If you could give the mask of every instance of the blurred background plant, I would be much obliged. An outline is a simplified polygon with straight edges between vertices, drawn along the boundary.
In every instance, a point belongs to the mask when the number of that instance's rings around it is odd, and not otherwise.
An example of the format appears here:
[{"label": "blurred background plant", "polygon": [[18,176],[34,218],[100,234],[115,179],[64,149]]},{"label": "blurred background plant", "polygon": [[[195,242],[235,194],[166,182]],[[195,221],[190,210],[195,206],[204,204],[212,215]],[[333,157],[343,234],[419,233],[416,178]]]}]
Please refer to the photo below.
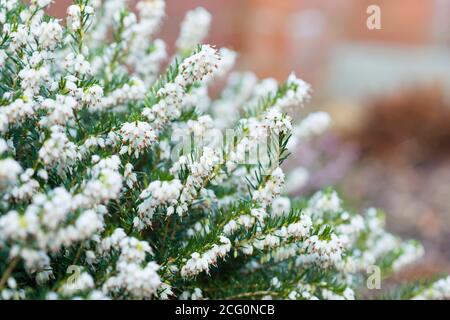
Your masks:
[{"label": "blurred background plant", "polygon": [[[206,42],[239,50],[238,69],[255,71],[259,77],[273,76],[282,81],[291,70],[296,71],[312,84],[315,92],[310,108],[316,107],[331,113],[334,121],[333,129],[325,136],[309,143],[315,147],[301,146],[302,153],[295,154],[287,165],[305,167],[308,173],[304,183],[292,193],[309,194],[321,187],[332,184],[342,191],[344,196],[358,209],[370,204],[384,209],[388,214],[388,228],[404,236],[418,238],[423,241],[426,251],[425,260],[404,277],[434,274],[450,270],[450,200],[450,48],[450,1],[444,0],[234,0],[221,1],[201,0],[167,0],[167,13],[171,18],[171,24],[165,23],[160,35],[174,44],[179,31],[179,24],[187,10],[201,5],[212,13],[214,21],[209,37]],[[381,9],[382,30],[368,30],[366,26],[367,6],[377,4]],[[62,17],[70,0],[59,0],[51,8],[51,14]]]}]

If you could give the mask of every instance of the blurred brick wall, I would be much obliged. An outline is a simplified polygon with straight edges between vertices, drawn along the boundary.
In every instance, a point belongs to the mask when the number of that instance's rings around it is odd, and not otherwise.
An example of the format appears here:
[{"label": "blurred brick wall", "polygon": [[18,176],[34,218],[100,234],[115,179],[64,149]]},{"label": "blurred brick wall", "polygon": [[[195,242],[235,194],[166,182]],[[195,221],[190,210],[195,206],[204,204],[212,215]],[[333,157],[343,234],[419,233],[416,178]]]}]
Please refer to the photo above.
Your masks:
[{"label": "blurred brick wall", "polygon": [[[380,42],[396,44],[423,44],[431,41],[433,22],[436,12],[436,3],[450,0],[271,0],[167,0],[167,17],[159,35],[167,40],[171,49],[179,31],[180,23],[186,11],[201,5],[213,13],[213,24],[207,42],[221,46],[227,46],[240,51],[239,67],[255,70],[260,77],[273,76],[282,80],[292,69],[311,82],[319,82],[331,48],[340,42],[347,41]],[[369,31],[366,27],[367,7],[373,4],[380,5],[382,13],[382,30]],[[57,0],[49,12],[63,18],[65,9],[71,0]]]}]

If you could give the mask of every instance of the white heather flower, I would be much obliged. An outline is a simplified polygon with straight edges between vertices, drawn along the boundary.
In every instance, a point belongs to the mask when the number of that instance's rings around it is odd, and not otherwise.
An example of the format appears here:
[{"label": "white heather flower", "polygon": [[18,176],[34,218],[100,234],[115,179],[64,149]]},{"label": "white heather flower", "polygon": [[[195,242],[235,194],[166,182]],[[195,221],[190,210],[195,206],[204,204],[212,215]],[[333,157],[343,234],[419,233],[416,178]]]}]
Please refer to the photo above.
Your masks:
[{"label": "white heather flower", "polygon": [[0,239],[4,241],[12,239],[17,240],[25,240],[28,236],[32,236],[36,235],[39,229],[39,218],[35,212],[27,212],[22,215],[15,211],[11,211],[0,217]]},{"label": "white heather flower", "polygon": [[203,297],[202,290],[198,288],[195,288],[194,291],[191,296],[191,300],[201,300]]},{"label": "white heather flower", "polygon": [[88,75],[92,73],[91,65],[90,64],[82,54],[78,54],[76,55],[72,53],[70,53],[65,57],[63,65],[65,69],[73,74]]},{"label": "white heather flower", "polygon": [[252,255],[254,250],[254,247],[250,244],[243,244],[241,248],[240,248],[242,252],[246,255]]},{"label": "white heather flower", "polygon": [[311,231],[312,226],[312,222],[309,216],[305,215],[302,215],[299,221],[295,223],[289,224],[287,228],[287,235],[296,238],[303,238],[309,236]]},{"label": "white heather flower", "polygon": [[316,112],[310,114],[296,127],[294,131],[294,135],[299,138],[308,138],[312,136],[321,134],[330,126],[331,122],[331,118],[328,113],[324,112]]},{"label": "white heather flower", "polygon": [[125,180],[128,187],[131,188],[132,188],[135,183],[137,182],[137,178],[136,173],[133,172],[134,167],[133,166],[131,163],[127,163],[125,166],[124,175]]},{"label": "white heather flower", "polygon": [[250,210],[250,215],[256,218],[259,222],[263,223],[264,219],[267,215],[267,213],[265,209],[258,208],[254,208]]},{"label": "white heather flower", "polygon": [[189,92],[185,94],[183,101],[183,109],[196,108],[201,113],[207,112],[211,102],[208,91],[208,88],[206,84],[201,85],[193,88]]},{"label": "white heather flower", "polygon": [[4,67],[3,66],[5,65],[6,58],[7,60],[7,55],[5,51],[4,50],[0,50],[0,69]]},{"label": "white heather flower", "polygon": [[253,246],[257,249],[262,250],[268,248],[274,248],[280,245],[280,241],[281,241],[279,236],[270,234],[266,234],[268,235],[261,235],[261,237],[255,240],[254,239]]},{"label": "white heather flower", "polygon": [[53,21],[45,22],[41,22],[37,28],[32,30],[34,34],[38,39],[39,45],[45,49],[49,49],[51,50],[55,48],[57,44],[61,41],[63,35],[63,31],[61,26],[57,21],[53,20]]},{"label": "white heather flower", "polygon": [[98,85],[93,85],[87,89],[83,92],[82,99],[83,103],[87,104],[89,108],[94,108],[101,103],[103,96],[104,92],[102,87]]},{"label": "white heather flower", "polygon": [[0,156],[4,154],[3,153],[7,152],[9,148],[7,143],[4,139],[0,138]]},{"label": "white heather flower", "polygon": [[281,193],[284,182],[284,174],[281,168],[277,167],[271,174],[270,177],[263,187],[253,192],[253,200],[262,206],[265,207],[269,206],[272,203],[273,199]]},{"label": "white heather flower", "polygon": [[178,118],[181,114],[181,110],[183,101],[185,95],[184,88],[180,85],[176,83],[168,83],[156,93],[160,99],[158,103],[154,105],[150,108],[145,108],[142,114],[159,129],[171,120]]},{"label": "white heather flower", "polygon": [[291,123],[291,118],[287,115],[281,113],[277,110],[275,108],[268,111],[265,116],[265,122],[268,127],[276,134],[286,134],[291,131],[292,128]]},{"label": "white heather flower", "polygon": [[137,3],[136,7],[139,13],[139,24],[137,27],[137,32],[139,35],[142,31],[146,37],[150,36],[156,31],[160,24],[162,19],[165,14],[165,5],[166,5],[164,0],[142,0]]},{"label": "white heather flower", "polygon": [[341,200],[338,195],[335,191],[329,192],[325,192],[319,191],[312,196],[308,203],[307,212],[315,218],[322,217],[326,213],[334,214],[339,213],[342,209],[341,204]]},{"label": "white heather flower", "polygon": [[209,271],[209,267],[208,262],[206,258],[201,256],[199,252],[195,252],[191,254],[191,257],[182,268],[181,271],[181,276],[187,278],[192,277],[204,271],[208,272]]},{"label": "white heather flower", "polygon": [[95,211],[91,210],[87,210],[80,215],[75,222],[75,228],[77,229],[78,233],[80,239],[87,239],[98,231],[102,229],[103,225],[103,221],[99,215]]},{"label": "white heather flower", "polygon": [[26,212],[33,213],[41,215],[41,217],[44,226],[52,230],[57,229],[60,223],[64,221],[69,213],[71,212],[73,204],[72,201],[72,196],[64,187],[60,187],[53,190],[47,195],[42,193],[38,194],[33,197],[32,204],[28,207]]},{"label": "white heather flower", "polygon": [[[94,11],[93,7],[92,7],[88,5],[81,7],[78,5],[73,4],[75,5],[70,5],[67,10],[67,24],[68,28],[75,32],[80,30],[82,26],[81,23],[81,19],[79,19],[83,16],[84,20],[85,19],[87,15],[88,17],[93,15]],[[89,25],[90,21],[86,21],[84,25]]]},{"label": "white heather flower", "polygon": [[42,65],[39,69],[35,69],[30,67],[27,67],[21,70],[18,74],[21,80],[21,86],[27,96],[30,97],[38,93],[41,86],[44,82],[49,80],[49,75],[50,71],[47,65]]},{"label": "white heather flower", "polygon": [[137,159],[143,151],[151,146],[156,142],[157,138],[155,133],[151,126],[146,122],[137,121],[133,122],[124,123],[119,131],[119,133],[122,139],[123,145],[120,151],[121,154],[128,153],[129,155],[133,154]]},{"label": "white heather flower", "polygon": [[395,260],[392,266],[392,267],[395,272],[401,271],[400,270],[407,265],[417,261],[418,260],[423,256],[424,252],[424,250],[422,246],[415,243],[411,243],[407,242],[405,244],[401,246],[402,252],[402,254],[398,257]]},{"label": "white heather flower", "polygon": [[159,298],[162,300],[167,300],[171,297],[174,296],[174,292],[172,291],[172,287],[169,285],[165,283],[162,283],[160,287]]},{"label": "white heather flower", "polygon": [[[142,220],[146,222],[147,225],[151,224],[151,219],[155,210],[159,206],[167,206],[166,214],[169,215],[179,211],[178,208],[183,205],[178,202],[183,186],[180,180],[176,179],[170,181],[153,181],[148,186],[140,195],[140,198],[144,201],[137,207]],[[188,208],[183,208],[181,212],[183,212]]]},{"label": "white heather flower", "polygon": [[229,235],[233,233],[237,230],[239,226],[235,220],[231,220],[224,226],[223,231],[225,235]]},{"label": "white heather flower", "polygon": [[133,237],[124,237],[119,243],[121,251],[121,260],[125,260],[129,262],[141,262],[145,261],[147,254],[153,254],[152,250],[148,242],[144,241],[140,241]]},{"label": "white heather flower", "polygon": [[255,224],[256,220],[255,216],[248,215],[244,214],[245,215],[240,215],[237,220],[238,224],[242,226],[246,229],[249,229]]},{"label": "white heather flower", "polygon": [[[25,25],[21,24],[19,24],[16,30],[10,34],[11,38],[12,38],[11,47],[12,50],[16,50],[19,48],[24,46],[30,40],[31,36],[28,29]],[[7,33],[10,33],[10,29]]]},{"label": "white heather flower", "polygon": [[286,192],[291,193],[293,193],[297,191],[306,185],[309,179],[309,174],[307,170],[303,167],[298,167],[293,170],[287,174],[287,177],[285,185]]},{"label": "white heather flower", "polygon": [[192,253],[190,258],[181,269],[180,275],[185,278],[190,278],[194,277],[202,272],[210,273],[209,272],[210,265],[216,265],[218,257],[224,258],[231,249],[231,243],[229,239],[221,235],[220,239],[220,244],[213,244],[212,248],[201,254],[197,252]]},{"label": "white heather flower", "polygon": [[207,138],[207,134],[214,128],[214,123],[212,119],[209,115],[204,115],[195,120],[189,120],[182,126],[175,126],[172,135],[172,140],[176,141],[188,135],[193,135],[195,139],[198,139],[198,142],[202,141]]},{"label": "white heather flower", "polygon": [[272,286],[275,288],[280,288],[281,284],[281,283],[277,277],[273,277],[270,283],[271,283],[271,287]]},{"label": "white heather flower", "polygon": [[73,97],[69,96],[57,95],[56,100],[50,99],[46,99],[42,102],[40,107],[48,112],[48,115],[40,120],[40,124],[43,126],[64,125],[74,116],[73,112],[77,107],[77,101]]},{"label": "white heather flower", "polygon": [[151,85],[156,79],[162,63],[167,59],[167,51],[166,44],[162,39],[157,39],[153,41],[152,50],[151,48],[150,52],[140,50],[136,53],[132,54],[128,57],[128,62],[133,65],[136,73],[144,82],[147,87],[151,86]]},{"label": "white heather flower", "polygon": [[297,106],[301,106],[309,99],[310,95],[310,91],[311,89],[309,84],[298,78],[292,73],[288,78],[286,85],[287,85],[287,90],[283,96],[277,101],[276,106],[281,110]]},{"label": "white heather flower", "polygon": [[214,75],[217,70],[220,61],[220,57],[216,49],[215,49],[209,45],[202,45],[201,50],[197,53],[185,59],[179,66],[180,74],[176,77],[175,82],[179,84],[184,87],[192,84],[198,82],[205,83],[209,81]]},{"label": "white heather flower", "polygon": [[59,126],[52,126],[50,138],[46,140],[39,151],[39,157],[44,164],[47,168],[51,169],[55,167],[58,171],[60,175],[67,169],[69,169],[71,165],[75,163],[78,155],[76,145],[68,139],[66,135]]},{"label": "white heather flower", "polygon": [[35,192],[39,188],[39,184],[35,179],[31,179],[34,174],[34,169],[28,168],[20,175],[19,179],[19,183],[11,189],[9,193],[12,199],[21,201],[30,199]]},{"label": "white heather flower", "polygon": [[346,300],[355,300],[355,298],[354,291],[350,288],[348,287],[344,290],[343,295]]},{"label": "white heather flower", "polygon": [[278,82],[273,78],[265,78],[267,79],[263,79],[258,83],[254,86],[252,94],[250,103],[257,103],[260,99],[268,96],[269,95],[273,96],[274,95],[275,95],[278,89]]},{"label": "white heather flower", "polygon": [[101,160],[91,168],[90,172],[92,179],[86,182],[81,197],[78,198],[82,205],[93,203],[95,204],[106,203],[110,200],[118,196],[122,187],[122,176],[119,172],[120,162],[120,158],[116,155]]},{"label": "white heather flower", "polygon": [[256,75],[250,72],[233,72],[229,75],[227,83],[222,93],[221,98],[213,102],[212,101],[211,111],[214,116],[215,123],[221,128],[228,128],[232,123],[238,119],[239,115],[239,109],[252,94],[252,91],[257,81]]},{"label": "white heather flower", "polygon": [[22,168],[18,162],[12,159],[9,158],[0,160],[0,189],[2,189],[10,185],[13,185],[17,181],[18,175],[22,172]]},{"label": "white heather flower", "polygon": [[424,290],[420,293],[412,298],[412,300],[444,300],[449,299],[450,295],[450,277],[449,277],[438,280],[434,283],[428,288]]},{"label": "white heather flower", "polygon": [[298,296],[298,293],[295,291],[291,291],[288,296],[289,299],[292,300],[296,300]]},{"label": "white heather flower", "polygon": [[17,125],[17,123],[22,121],[29,117],[33,116],[35,112],[33,103],[30,101],[25,101],[22,99],[18,99],[7,105],[0,108],[0,131],[5,131],[8,125]]},{"label": "white heather flower", "polygon": [[221,58],[221,59],[218,66],[218,72],[217,77],[221,77],[225,75],[232,70],[236,62],[237,57],[237,53],[234,51],[230,49],[226,48],[220,48],[219,50],[219,54]]},{"label": "white heather flower", "polygon": [[287,197],[278,197],[273,201],[271,214],[275,217],[279,217],[284,215],[288,215],[290,211],[291,205],[290,199]]},{"label": "white heather flower", "polygon": [[303,245],[303,249],[306,254],[298,256],[296,263],[300,265],[303,264],[313,264],[322,268],[328,268],[332,266],[336,266],[342,259],[343,248],[342,243],[340,239],[336,234],[332,233],[329,240],[321,240],[318,235],[314,235],[304,241]]},{"label": "white heather flower", "polygon": [[177,40],[176,45],[179,51],[184,52],[192,50],[197,44],[201,44],[204,39],[209,32],[210,24],[212,19],[211,14],[202,7],[199,7],[195,9],[187,12],[185,17],[181,25],[181,29],[179,37]]},{"label": "white heather flower", "polygon": [[145,98],[146,90],[145,84],[140,80],[136,78],[131,78],[129,82],[124,84],[123,86],[116,89],[101,98],[101,102],[95,105],[91,105],[90,111],[93,111],[111,109],[120,110],[120,107],[125,105],[128,102],[140,100]]},{"label": "white heather flower", "polygon": [[61,289],[61,293],[65,296],[71,296],[77,293],[78,293],[89,290],[94,288],[94,286],[95,286],[93,277],[88,273],[86,272],[82,272],[81,274],[75,277],[74,276],[74,281],[66,282]]}]

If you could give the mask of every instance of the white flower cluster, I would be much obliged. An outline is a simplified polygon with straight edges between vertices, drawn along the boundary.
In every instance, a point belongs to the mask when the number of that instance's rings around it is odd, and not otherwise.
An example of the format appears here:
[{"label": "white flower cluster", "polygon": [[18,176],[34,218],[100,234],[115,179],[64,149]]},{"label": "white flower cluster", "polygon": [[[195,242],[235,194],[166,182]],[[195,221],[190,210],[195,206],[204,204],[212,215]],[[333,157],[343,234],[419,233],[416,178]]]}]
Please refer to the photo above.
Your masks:
[{"label": "white flower cluster", "polygon": [[286,134],[291,131],[292,127],[291,126],[291,119],[288,115],[284,114],[283,114],[274,108],[274,109],[269,110],[269,111],[265,116],[265,122],[270,129],[277,135],[282,134]]},{"label": "white flower cluster", "polygon": [[108,278],[103,285],[103,293],[113,295],[120,295],[123,290],[136,299],[150,299],[161,285],[161,281],[157,272],[160,267],[154,262],[145,262],[147,254],[152,254],[152,250],[146,241],[140,241],[135,238],[126,236],[122,229],[116,229],[111,236],[102,240],[100,247],[103,252],[113,249],[121,252],[116,265],[115,274]]},{"label": "white flower cluster", "polygon": [[94,13],[94,8],[91,6],[87,5],[83,5],[73,4],[68,7],[67,12],[67,22],[68,28],[72,31],[77,31],[82,30],[82,21],[85,19],[92,19],[92,17]]},{"label": "white flower cluster", "polygon": [[302,105],[310,98],[310,94],[311,88],[309,84],[298,78],[296,76],[293,72],[288,78],[286,85],[287,86],[287,90],[283,97],[277,101],[276,105],[280,110],[285,109],[297,106]]},{"label": "white flower cluster", "polygon": [[203,45],[199,52],[185,59],[179,67],[179,73],[176,77],[173,82],[166,83],[164,87],[160,89],[157,93],[159,100],[155,105],[144,109],[142,114],[151,122],[154,122],[156,128],[160,129],[169,122],[177,118],[181,115],[184,100],[186,95],[187,87],[195,83],[207,83],[214,75],[217,71],[220,60],[217,50],[208,45]]},{"label": "white flower cluster", "polygon": [[274,217],[280,217],[289,214],[289,213],[291,209],[291,202],[289,198],[287,197],[277,197],[273,202],[271,208],[271,215]]},{"label": "white flower cluster", "polygon": [[131,123],[124,123],[118,133],[122,136],[123,145],[120,151],[121,155],[122,154],[128,153],[129,155],[134,154],[135,158],[138,158],[140,154],[155,143],[157,139],[157,137],[154,131],[151,126],[146,122],[139,121]]},{"label": "white flower cluster", "polygon": [[[131,78],[130,81],[115,89],[110,92],[102,97],[101,98],[99,104],[91,105],[89,109],[93,112],[108,110],[111,110],[117,112],[124,112],[126,109],[126,104],[133,101],[139,101],[145,98],[146,91],[146,87],[143,81],[137,78]],[[83,99],[86,100],[87,98]]]},{"label": "white flower cluster", "polygon": [[262,227],[264,224],[264,220],[268,214],[265,209],[258,208],[254,208],[250,210],[250,214],[242,214],[234,219],[232,219],[225,224],[223,228],[223,233],[228,236],[232,234],[241,227],[248,230],[254,226],[257,221]]},{"label": "white flower cluster", "polygon": [[169,216],[175,213],[180,216],[187,212],[188,207],[197,196],[197,190],[202,188],[207,178],[210,177],[214,169],[220,163],[221,159],[218,152],[208,147],[204,147],[201,155],[196,162],[186,156],[181,156],[171,169],[171,174],[177,174],[183,169],[188,169],[190,173],[183,185],[180,180],[175,179],[169,182],[165,181],[154,181],[141,193],[140,198],[144,200],[138,207],[139,217],[134,219],[134,224],[138,229],[142,229],[147,225],[151,225],[151,221],[155,208],[159,206],[165,206],[165,213]]},{"label": "white flower cluster", "polygon": [[18,285],[16,280],[12,277],[11,277],[7,279],[7,287],[0,292],[0,298],[3,300],[18,300],[25,299],[26,295],[25,290],[21,289],[18,288]]},{"label": "white flower cluster", "polygon": [[83,54],[79,54],[75,55],[74,53],[69,53],[65,58],[64,63],[63,65],[64,69],[73,74],[86,75],[92,74],[91,64],[86,59]]},{"label": "white flower cluster", "polygon": [[198,44],[202,42],[208,33],[210,25],[212,19],[211,14],[202,7],[199,7],[193,10],[188,11],[181,25],[180,35],[176,43],[177,47],[181,52],[190,51]]},{"label": "white flower cluster", "polygon": [[180,180],[176,179],[170,181],[153,181],[148,186],[140,195],[140,198],[144,201],[137,207],[140,214],[140,219],[136,217],[135,220],[135,226],[142,230],[145,225],[151,225],[151,220],[156,209],[160,206],[166,206],[166,214],[169,216],[176,212],[180,216],[188,209],[182,206],[184,205],[179,206],[179,200],[183,201],[180,196],[183,186]]},{"label": "white flower cluster", "polygon": [[25,213],[21,214],[16,211],[11,211],[4,215],[0,219],[1,241],[5,241],[15,243],[14,247],[10,254],[14,257],[19,255],[25,262],[25,267],[32,272],[43,270],[49,267],[49,258],[46,251],[57,252],[62,246],[69,247],[74,243],[88,239],[103,228],[103,220],[102,216],[105,212],[105,208],[98,207],[98,212],[91,210],[82,211],[73,223],[67,224],[71,212],[75,211],[76,201],[69,193],[62,188],[58,188],[50,195],[39,194],[34,196],[32,204],[28,207]]},{"label": "white flower cluster", "polygon": [[191,85],[195,83],[207,83],[212,79],[214,75],[217,70],[221,60],[220,56],[216,49],[208,45],[202,45],[201,50],[197,53],[192,55],[184,60],[182,64],[179,66],[180,72],[179,76],[175,80],[176,83],[184,87]]},{"label": "white flower cluster", "polygon": [[276,197],[281,193],[283,186],[285,177],[282,169],[279,167],[272,171],[268,180],[265,184],[262,189],[256,190],[253,194],[253,201],[254,201],[263,207],[266,207],[270,205],[275,197]]},{"label": "white flower cluster", "polygon": [[27,102],[22,99],[18,99],[7,105],[3,106],[0,110],[0,132],[6,131],[10,125],[17,125],[24,120],[33,116],[35,112],[35,105],[31,101],[27,101]]},{"label": "white flower cluster", "polygon": [[82,273],[75,277],[74,281],[72,282],[66,282],[60,289],[60,294],[64,296],[68,296],[69,297],[81,292],[85,291],[89,291],[95,288],[95,285],[93,277],[88,273],[86,272],[82,272]]},{"label": "white flower cluster", "polygon": [[69,96],[57,95],[55,99],[46,99],[41,103],[40,108],[47,111],[48,115],[40,119],[40,125],[50,127],[54,125],[58,125],[62,126],[74,118],[74,109],[75,111],[79,103],[73,97]]},{"label": "white flower cluster", "polygon": [[343,247],[341,239],[337,235],[332,233],[329,240],[321,240],[318,235],[314,235],[307,239],[304,244],[303,249],[305,253],[298,256],[296,260],[296,265],[303,265],[316,264],[323,268],[326,268],[337,265],[341,261],[343,252]]},{"label": "white flower cluster", "polygon": [[200,288],[195,288],[192,293],[188,291],[184,291],[179,297],[179,300],[190,300],[188,299],[195,300],[199,300],[204,299],[202,291]]},{"label": "white flower cluster", "polygon": [[334,214],[338,213],[342,211],[341,200],[335,191],[333,191],[330,193],[320,191],[312,196],[309,201],[307,210],[310,215],[316,219],[322,219],[325,214]]},{"label": "white flower cluster", "polygon": [[256,75],[250,72],[233,72],[229,75],[227,83],[222,92],[221,97],[213,102],[211,108],[211,112],[214,116],[215,123],[220,129],[229,128],[239,117],[239,110],[247,100],[251,97],[256,85],[257,81]]},{"label": "white flower cluster", "polygon": [[23,170],[19,163],[13,159],[9,158],[4,159],[0,160],[0,190],[2,190],[8,187],[9,186],[14,185],[19,175],[22,171]]},{"label": "white flower cluster", "polygon": [[307,138],[314,135],[319,135],[323,133],[330,125],[331,119],[328,113],[322,112],[316,112],[310,114],[304,119],[302,121],[294,130],[293,134],[297,137],[302,138]]},{"label": "white flower cluster", "polygon": [[[286,255],[286,249],[290,252],[297,246],[284,245],[293,241],[306,241],[311,234],[312,228],[312,223],[310,217],[302,214],[297,222],[294,222],[268,233],[264,233],[260,232],[254,240],[250,241],[245,241],[239,245],[243,253],[247,255],[252,255],[255,249],[262,251],[268,249],[273,250],[272,253],[274,256],[278,256],[282,255],[286,258],[296,255],[296,249],[294,250],[292,255]],[[268,256],[261,261],[267,260]]]},{"label": "white flower cluster", "polygon": [[70,169],[70,166],[74,164],[78,156],[77,152],[77,148],[75,144],[71,142],[60,126],[52,126],[50,138],[45,141],[39,151],[39,158],[43,163],[46,168],[56,168],[59,174],[64,174],[64,170]]},{"label": "white flower cluster", "polygon": [[191,257],[185,264],[181,269],[180,275],[185,278],[190,278],[195,276],[202,272],[209,272],[210,265],[216,265],[218,257],[224,258],[231,249],[231,243],[229,239],[222,235],[219,240],[220,240],[220,244],[215,244],[208,250],[201,254],[197,252],[192,253]]},{"label": "white flower cluster", "polygon": [[450,295],[450,277],[446,277],[448,278],[441,279],[432,284],[431,286],[412,298],[414,300],[445,300],[449,299]]},{"label": "white flower cluster", "polygon": [[285,185],[285,192],[289,194],[291,194],[297,191],[306,185],[309,180],[309,174],[308,170],[303,167],[298,167],[293,170],[288,172],[287,175]]},{"label": "white flower cluster", "polygon": [[401,268],[418,260],[424,253],[423,248],[421,245],[414,242],[403,242],[397,237],[387,232],[384,227],[384,216],[374,208],[369,208],[364,217],[364,228],[361,233],[366,233],[364,241],[364,251],[357,254],[353,255],[350,261],[350,269],[357,270],[365,270],[368,266],[376,264],[387,255],[394,253],[395,257],[391,263],[394,270],[397,271]]}]

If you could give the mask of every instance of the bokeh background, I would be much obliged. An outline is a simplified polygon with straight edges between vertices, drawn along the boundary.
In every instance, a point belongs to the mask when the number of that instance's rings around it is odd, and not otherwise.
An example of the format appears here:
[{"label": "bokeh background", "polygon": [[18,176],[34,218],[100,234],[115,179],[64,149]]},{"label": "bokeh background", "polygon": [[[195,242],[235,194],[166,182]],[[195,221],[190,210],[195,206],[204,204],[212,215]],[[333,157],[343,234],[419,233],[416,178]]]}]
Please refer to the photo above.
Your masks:
[{"label": "bokeh background", "polygon": [[[237,69],[254,71],[259,77],[273,77],[283,81],[292,70],[314,86],[314,97],[307,110],[324,110],[331,113],[334,120],[332,129],[323,137],[302,146],[288,165],[303,165],[311,171],[309,184],[297,193],[308,194],[326,185],[334,185],[356,211],[374,205],[387,212],[388,228],[404,237],[420,239],[424,244],[427,253],[422,262],[403,273],[402,277],[420,277],[450,271],[450,0],[167,0],[167,18],[159,35],[167,40],[171,51],[179,30],[179,25],[187,10],[202,6],[212,13],[213,19],[210,35],[206,42],[235,49],[240,53]],[[366,27],[367,7],[374,4],[381,8],[382,30],[370,30]],[[57,0],[50,10],[52,14],[62,17],[70,0]]]}]

